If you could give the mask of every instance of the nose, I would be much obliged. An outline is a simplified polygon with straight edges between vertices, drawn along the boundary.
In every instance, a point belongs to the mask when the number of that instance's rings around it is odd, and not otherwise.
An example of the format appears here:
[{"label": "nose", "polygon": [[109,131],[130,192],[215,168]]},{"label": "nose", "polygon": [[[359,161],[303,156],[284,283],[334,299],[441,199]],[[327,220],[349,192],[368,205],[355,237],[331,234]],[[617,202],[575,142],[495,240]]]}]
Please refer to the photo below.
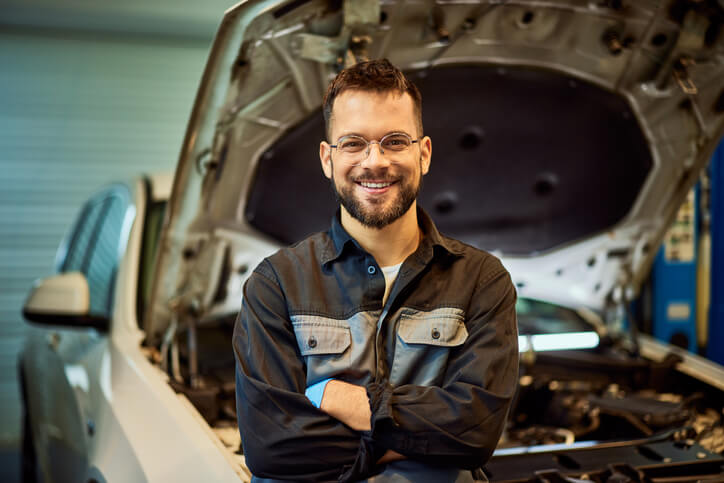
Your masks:
[{"label": "nose", "polygon": [[371,141],[369,142],[368,142],[365,155],[369,156],[372,149],[372,144],[377,145],[380,154],[384,154],[384,151],[379,141]]},{"label": "nose", "polygon": [[[387,159],[384,155],[384,151],[382,147],[378,141],[373,141],[368,144],[365,157],[362,161],[361,165],[362,164],[366,165],[368,168],[373,167],[380,167],[389,165],[389,161]],[[373,144],[377,146],[373,149]]]}]

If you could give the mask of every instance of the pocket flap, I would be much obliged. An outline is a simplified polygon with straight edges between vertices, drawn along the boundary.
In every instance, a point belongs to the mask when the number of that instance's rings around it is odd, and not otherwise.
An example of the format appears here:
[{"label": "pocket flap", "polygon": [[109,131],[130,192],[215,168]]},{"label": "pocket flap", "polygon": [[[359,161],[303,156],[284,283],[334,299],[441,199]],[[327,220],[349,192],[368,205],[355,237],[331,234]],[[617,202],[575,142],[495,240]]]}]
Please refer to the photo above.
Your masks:
[{"label": "pocket flap", "polygon": [[333,325],[319,324],[311,322],[294,323],[295,334],[302,356],[329,354],[339,354],[344,352],[351,344],[351,338],[350,331],[348,327]]},{"label": "pocket flap", "polygon": [[414,316],[403,316],[400,321],[398,329],[398,333],[400,337],[405,343],[412,344],[423,344],[449,347],[463,344],[467,338],[468,333],[464,323],[459,317],[436,317]]}]

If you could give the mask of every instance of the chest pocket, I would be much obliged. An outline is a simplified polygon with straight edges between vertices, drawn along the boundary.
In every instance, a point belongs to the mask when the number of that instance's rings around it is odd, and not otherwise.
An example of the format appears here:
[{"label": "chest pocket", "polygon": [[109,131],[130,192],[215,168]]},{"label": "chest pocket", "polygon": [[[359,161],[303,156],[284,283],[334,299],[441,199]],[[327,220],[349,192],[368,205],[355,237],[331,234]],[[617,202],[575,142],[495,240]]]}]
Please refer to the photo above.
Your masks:
[{"label": "chest pocket", "polygon": [[468,335],[461,309],[438,309],[445,312],[434,311],[429,313],[401,314],[398,325],[395,346],[394,358],[390,375],[390,383],[394,386],[405,384],[412,384],[429,386],[442,384],[442,380],[447,364],[449,353],[452,348],[462,345],[466,340]]},{"label": "chest pocket", "polygon": [[333,319],[305,316],[293,321],[293,327],[300,352],[304,356],[307,367],[307,381],[308,385],[333,375],[347,368],[350,362],[351,344],[350,328],[345,321],[338,321]]}]

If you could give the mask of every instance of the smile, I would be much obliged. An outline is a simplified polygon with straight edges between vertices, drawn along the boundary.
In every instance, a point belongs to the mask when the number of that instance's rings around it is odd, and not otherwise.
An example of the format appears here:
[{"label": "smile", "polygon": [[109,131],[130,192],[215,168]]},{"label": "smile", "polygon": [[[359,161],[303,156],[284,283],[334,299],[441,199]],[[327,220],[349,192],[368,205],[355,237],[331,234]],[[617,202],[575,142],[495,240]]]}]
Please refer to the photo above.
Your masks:
[{"label": "smile", "polygon": [[391,186],[394,182],[364,182],[359,182],[359,184],[365,188],[375,189],[379,189],[384,188]]}]

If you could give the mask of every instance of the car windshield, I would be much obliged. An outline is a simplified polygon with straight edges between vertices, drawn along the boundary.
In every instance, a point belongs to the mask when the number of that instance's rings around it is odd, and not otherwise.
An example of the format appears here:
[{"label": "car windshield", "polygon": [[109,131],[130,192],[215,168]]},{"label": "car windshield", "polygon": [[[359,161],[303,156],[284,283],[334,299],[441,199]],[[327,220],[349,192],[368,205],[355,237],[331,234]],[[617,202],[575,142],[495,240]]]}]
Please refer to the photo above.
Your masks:
[{"label": "car windshield", "polygon": [[574,310],[555,304],[527,298],[519,298],[516,304],[519,334],[518,340],[520,353],[532,350],[536,352],[550,351],[593,349],[598,348],[600,341],[598,334],[590,324]]},{"label": "car windshield", "polygon": [[575,310],[558,305],[528,298],[518,298],[516,305],[519,333],[521,335],[551,334],[590,331],[594,330]]}]

